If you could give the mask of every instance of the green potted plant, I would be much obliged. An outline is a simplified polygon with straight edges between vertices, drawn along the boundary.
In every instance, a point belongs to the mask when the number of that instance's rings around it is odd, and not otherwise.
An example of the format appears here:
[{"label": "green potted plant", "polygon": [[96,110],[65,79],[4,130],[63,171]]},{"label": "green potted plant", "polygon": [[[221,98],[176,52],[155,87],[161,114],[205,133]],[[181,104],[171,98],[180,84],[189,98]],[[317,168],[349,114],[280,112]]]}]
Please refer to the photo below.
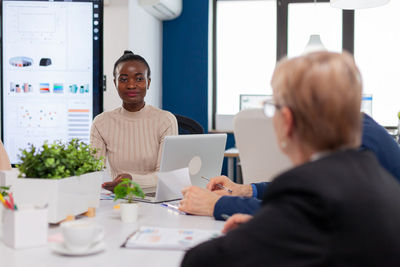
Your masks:
[{"label": "green potted plant", "polygon": [[98,159],[94,156],[96,151],[86,144],[77,139],[73,139],[65,144],[58,140],[51,144],[45,142],[39,149],[32,145],[27,149],[21,150],[20,161],[21,163],[17,165],[19,172],[18,178],[7,181],[8,185],[12,185],[12,190],[15,198],[19,203],[24,204],[44,205],[48,204],[49,208],[48,219],[50,223],[57,223],[64,219],[69,215],[77,215],[85,212],[90,208],[99,206],[100,193],[103,176],[104,165],[102,159]]},{"label": "green potted plant", "polygon": [[133,200],[137,197],[144,199],[145,195],[144,192],[138,184],[129,179],[126,178],[121,180],[121,181],[114,189],[114,195],[115,193],[114,201],[121,199],[126,200],[120,204],[121,218],[123,222],[131,223],[136,221],[138,216],[138,203]]},{"label": "green potted plant", "polygon": [[73,139],[66,143],[62,143],[61,141],[56,141],[51,144],[45,143],[38,149],[31,145],[30,148],[21,150],[20,161],[22,162],[16,166],[20,170],[19,178],[25,178],[59,179],[66,177],[77,176],[84,174],[97,171],[101,171],[104,167],[103,161],[94,157],[96,150],[92,148],[88,145],[76,139]]}]

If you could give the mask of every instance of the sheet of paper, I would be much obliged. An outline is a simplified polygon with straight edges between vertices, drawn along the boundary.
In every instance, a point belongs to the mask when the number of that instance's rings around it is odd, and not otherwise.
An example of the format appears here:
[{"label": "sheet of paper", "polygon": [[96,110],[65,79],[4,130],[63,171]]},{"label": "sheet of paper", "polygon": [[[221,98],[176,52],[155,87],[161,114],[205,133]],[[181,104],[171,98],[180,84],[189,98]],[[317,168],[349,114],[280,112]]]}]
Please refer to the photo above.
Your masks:
[{"label": "sheet of paper", "polygon": [[171,195],[177,196],[181,198],[183,197],[181,193],[182,189],[186,187],[191,186],[191,182],[188,168],[184,168],[166,172],[158,172],[159,185],[157,188],[157,198],[164,199],[169,199]]},{"label": "sheet of paper", "polygon": [[186,250],[200,243],[219,236],[221,235],[220,231],[212,230],[188,229],[167,228],[157,227],[143,226],[128,239],[124,247],[131,248],[154,249],[163,249],[182,250]]}]

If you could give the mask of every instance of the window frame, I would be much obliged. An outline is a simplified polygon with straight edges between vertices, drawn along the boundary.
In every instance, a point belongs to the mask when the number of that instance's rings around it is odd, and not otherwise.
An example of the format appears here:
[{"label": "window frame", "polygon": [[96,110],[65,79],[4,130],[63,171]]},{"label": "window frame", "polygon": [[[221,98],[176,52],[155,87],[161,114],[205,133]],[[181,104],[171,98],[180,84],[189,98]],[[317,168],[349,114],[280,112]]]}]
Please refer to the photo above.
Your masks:
[{"label": "window frame", "polygon": [[[311,0],[277,0],[277,51],[277,61],[283,57],[287,56],[288,44],[288,5],[295,3],[327,3],[331,1],[327,0],[319,0],[315,1]],[[353,54],[354,52],[354,10],[342,10],[342,49],[347,51]]]},{"label": "window frame", "polygon": [[[288,5],[294,3],[325,3],[330,1],[328,0],[276,0],[277,10],[277,41],[276,62],[287,55],[288,45]],[[217,106],[217,53],[217,1],[236,1],[234,0],[212,0],[212,67],[212,94],[211,125],[212,131],[223,131],[216,128]],[[354,54],[354,10],[343,10],[342,21],[342,49]]]}]

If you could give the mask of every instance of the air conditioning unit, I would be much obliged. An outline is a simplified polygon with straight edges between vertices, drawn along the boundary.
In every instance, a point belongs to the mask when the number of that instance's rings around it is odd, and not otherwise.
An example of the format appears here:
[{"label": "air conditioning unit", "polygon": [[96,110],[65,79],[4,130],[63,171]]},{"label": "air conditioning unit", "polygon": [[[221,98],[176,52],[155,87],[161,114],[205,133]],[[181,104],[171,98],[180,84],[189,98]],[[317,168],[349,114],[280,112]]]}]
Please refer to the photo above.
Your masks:
[{"label": "air conditioning unit", "polygon": [[171,20],[177,17],[181,14],[182,10],[182,0],[139,0],[140,5],[149,13],[155,17],[161,20]]}]

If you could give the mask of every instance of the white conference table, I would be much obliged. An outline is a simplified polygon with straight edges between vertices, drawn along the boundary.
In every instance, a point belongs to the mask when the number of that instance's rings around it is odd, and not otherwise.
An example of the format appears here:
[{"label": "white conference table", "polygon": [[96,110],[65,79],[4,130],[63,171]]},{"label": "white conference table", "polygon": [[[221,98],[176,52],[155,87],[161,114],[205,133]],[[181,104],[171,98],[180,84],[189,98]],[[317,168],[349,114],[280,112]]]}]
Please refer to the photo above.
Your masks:
[{"label": "white conference table", "polygon": [[[79,220],[92,220],[104,227],[106,250],[98,254],[85,256],[64,256],[54,253],[51,249],[51,243],[45,246],[25,249],[15,250],[7,246],[0,242],[0,267],[23,267],[27,266],[42,267],[87,267],[94,266],[98,267],[105,266],[136,266],[167,267],[179,266],[184,254],[184,251],[150,250],[120,248],[121,244],[126,240],[127,236],[134,232],[139,226],[155,226],[176,228],[222,230],[224,222],[217,221],[210,217],[185,215],[179,214],[158,204],[152,204],[140,203],[138,222],[129,224],[121,221],[119,215],[119,211],[112,209],[116,203],[111,200],[100,200],[100,207],[97,209],[95,218],[79,218]],[[49,236],[60,232],[59,226],[54,226],[49,229]]]}]

